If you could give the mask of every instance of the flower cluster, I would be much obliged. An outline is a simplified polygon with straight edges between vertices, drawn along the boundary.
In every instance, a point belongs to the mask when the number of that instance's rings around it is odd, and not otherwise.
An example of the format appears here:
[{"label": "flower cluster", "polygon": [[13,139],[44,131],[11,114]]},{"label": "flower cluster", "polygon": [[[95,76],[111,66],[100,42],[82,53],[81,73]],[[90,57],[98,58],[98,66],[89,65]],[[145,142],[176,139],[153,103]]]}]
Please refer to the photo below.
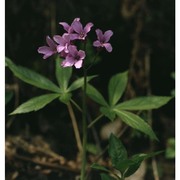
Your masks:
[{"label": "flower cluster", "polygon": [[[86,24],[84,28],[80,21],[80,18],[75,18],[70,26],[67,22],[61,22],[59,23],[64,29],[66,31],[62,36],[58,35],[54,35],[52,40],[49,36],[46,37],[46,41],[48,46],[42,46],[37,49],[39,53],[44,55],[42,59],[46,59],[51,56],[57,53],[61,56],[60,57],[64,59],[61,64],[61,66],[66,67],[74,66],[77,68],[81,68],[86,55],[85,51],[81,50],[78,50],[76,44],[75,46],[75,42],[79,40],[81,41],[85,41],[87,37],[87,35],[91,30],[92,26],[93,28],[93,23],[90,22]],[[103,33],[100,29],[96,29],[97,40],[93,42],[93,46],[97,48],[105,48],[108,52],[112,52],[112,47],[110,43],[108,43],[108,42],[113,34],[114,33],[110,30],[106,31],[103,35]]]}]

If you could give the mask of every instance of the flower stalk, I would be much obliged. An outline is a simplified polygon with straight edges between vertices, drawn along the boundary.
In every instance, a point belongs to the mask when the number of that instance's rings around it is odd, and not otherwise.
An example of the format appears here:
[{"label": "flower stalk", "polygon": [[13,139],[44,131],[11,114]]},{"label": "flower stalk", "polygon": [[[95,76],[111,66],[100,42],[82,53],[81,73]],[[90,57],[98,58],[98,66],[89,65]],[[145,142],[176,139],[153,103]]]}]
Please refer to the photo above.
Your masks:
[{"label": "flower stalk", "polygon": [[90,128],[99,120],[105,115],[101,114],[91,122],[88,126],[88,128]]},{"label": "flower stalk", "polygon": [[67,102],[67,107],[69,112],[69,116],[70,115],[73,127],[75,136],[78,149],[81,154],[82,152],[82,145],[80,136],[78,127],[76,119],[72,106],[70,102],[68,104]]},{"label": "flower stalk", "polygon": [[80,178],[81,180],[85,180],[86,167],[87,161],[86,153],[87,145],[87,117],[86,119],[87,115],[87,111],[86,100],[86,96],[87,80],[87,70],[83,65],[84,77],[84,81],[83,96],[82,103],[83,107],[82,116],[82,121],[83,143],[82,159],[81,175]]},{"label": "flower stalk", "polygon": [[[77,69],[83,68],[84,74],[84,85],[83,90],[82,107],[82,111],[77,103],[72,100],[67,105],[68,110],[72,121],[75,137],[77,142],[77,146],[82,156],[82,165],[80,179],[85,180],[86,174],[87,157],[86,153],[87,149],[87,128],[88,130],[87,121],[87,110],[86,99],[87,77],[87,72],[94,64],[99,52],[104,49],[108,52],[112,52],[112,47],[109,41],[113,33],[111,30],[108,30],[103,33],[103,31],[99,29],[96,29],[97,40],[94,41],[93,44],[97,51],[91,64],[89,67],[85,67],[85,63],[84,60],[87,55],[86,46],[86,42],[88,34],[91,30],[94,25],[90,22],[83,26],[79,18],[75,18],[70,26],[67,22],[61,22],[59,23],[63,28],[66,32],[61,35],[54,35],[51,39],[48,35],[46,38],[47,45],[38,48],[38,52],[43,55],[43,59],[46,59],[55,54],[57,54],[64,60],[60,63],[62,67],[70,67],[74,66]],[[76,120],[73,109],[71,103],[76,106],[77,109],[82,112],[82,146],[81,144],[81,140]],[[79,49],[75,42],[80,41],[84,43],[84,50]],[[99,115],[89,126],[90,127],[103,116]],[[69,81],[69,77],[65,80]]]}]

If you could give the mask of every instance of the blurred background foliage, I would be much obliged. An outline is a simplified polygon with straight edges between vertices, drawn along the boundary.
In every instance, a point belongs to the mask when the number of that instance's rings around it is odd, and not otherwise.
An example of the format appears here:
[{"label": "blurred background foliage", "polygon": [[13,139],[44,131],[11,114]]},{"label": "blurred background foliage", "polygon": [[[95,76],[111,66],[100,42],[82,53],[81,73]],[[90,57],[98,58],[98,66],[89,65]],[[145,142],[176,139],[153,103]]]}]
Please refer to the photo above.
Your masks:
[{"label": "blurred background foliage", "polygon": [[[98,0],[92,0],[88,1],[80,0],[12,0],[7,0],[5,6],[5,14],[6,18],[5,27],[5,38],[6,56],[12,59],[15,63],[32,69],[55,81],[54,72],[55,63],[52,57],[44,61],[41,55],[37,53],[37,48],[45,43],[45,39],[46,35],[62,34],[64,32],[62,27],[58,23],[63,21],[71,23],[74,18],[80,17],[83,24],[92,21],[94,25],[94,29],[99,28],[104,31],[110,29],[114,32],[111,42],[113,49],[112,53],[102,52],[101,57],[96,65],[91,69],[90,74],[99,74],[99,77],[93,81],[94,85],[107,97],[107,83],[112,75],[129,69],[129,84],[124,98],[127,99],[138,96],[153,94],[154,95],[169,96],[175,88],[175,82],[171,75],[175,70],[175,1],[169,0]],[[18,105],[34,96],[40,95],[43,91],[22,82],[15,78],[8,69],[6,72],[6,94],[7,98],[6,113],[6,135],[12,134],[16,135],[21,133],[25,137],[32,135],[39,134],[43,136],[55,151],[64,155],[71,159],[76,149],[75,141],[71,124],[66,108],[57,101],[55,101],[43,109],[37,112],[10,117],[8,113],[12,112]],[[174,119],[174,99],[169,104],[159,110],[153,111],[153,127],[159,138],[160,142],[156,145],[158,149],[165,149],[170,143],[168,139],[174,137],[174,128],[175,124]],[[133,135],[135,140],[139,137],[138,133],[134,136],[134,132],[129,135],[126,132],[127,137],[123,139],[129,149],[136,144],[137,150],[142,149],[147,149],[140,142],[132,140],[132,144],[128,144]],[[98,107],[90,101],[88,101],[90,109],[89,110],[94,117],[98,112]],[[73,97],[80,105],[82,96],[77,92]],[[95,33],[90,32],[90,40],[92,41],[96,38]],[[82,75],[82,71],[73,69],[76,76]],[[102,122],[98,122],[97,128],[102,127]],[[168,160],[172,167],[173,161]],[[165,155],[172,158],[172,155]]]}]

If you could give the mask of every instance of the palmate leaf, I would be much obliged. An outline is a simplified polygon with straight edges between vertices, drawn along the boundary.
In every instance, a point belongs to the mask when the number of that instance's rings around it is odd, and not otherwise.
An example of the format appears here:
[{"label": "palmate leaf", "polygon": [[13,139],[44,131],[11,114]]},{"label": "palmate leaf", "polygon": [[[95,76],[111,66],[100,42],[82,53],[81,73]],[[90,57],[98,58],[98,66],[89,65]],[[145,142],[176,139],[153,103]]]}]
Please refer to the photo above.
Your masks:
[{"label": "palmate leaf", "polygon": [[58,58],[56,58],[56,78],[58,82],[59,86],[63,92],[65,92],[68,86],[68,84],[72,74],[72,67],[63,67],[61,66],[62,58],[61,60],[58,56]]},{"label": "palmate leaf", "polygon": [[63,103],[67,104],[70,100],[72,96],[72,94],[67,92],[64,92],[64,94],[63,92],[59,98],[59,100]]},{"label": "palmate leaf", "polygon": [[[75,90],[81,87],[83,87],[84,83],[84,77],[82,77],[76,80],[68,87],[67,91],[70,92]],[[96,77],[97,77],[97,75],[93,75],[91,76],[87,76],[87,82],[88,82],[92,79]]]},{"label": "palmate leaf", "polygon": [[121,161],[127,160],[128,156],[127,157],[127,152],[123,144],[122,143],[115,135],[111,134],[109,140],[109,156],[111,157],[111,161],[113,166],[116,167],[116,166],[118,162],[123,162]]},{"label": "palmate leaf", "polygon": [[111,106],[116,104],[119,100],[124,92],[127,84],[128,79],[127,70],[126,72],[117,74],[118,75],[115,75],[110,79],[108,87],[109,98],[109,102]]},{"label": "palmate leaf", "polygon": [[6,58],[6,63],[15,76],[22,80],[23,81],[27,83],[37,87],[43,89],[59,93],[60,92],[61,92],[60,88],[53,83],[53,82],[41,75],[27,68],[20,66],[16,66],[10,59]]},{"label": "palmate leaf", "polygon": [[155,96],[150,96],[152,97],[141,97],[135,98],[131,100],[126,101],[117,105],[116,104],[116,109],[121,110],[143,110],[156,109],[164,105],[170,101],[172,97]]},{"label": "palmate leaf", "polygon": [[117,109],[114,109],[114,112],[115,110],[117,116],[121,118],[122,121],[131,127],[140,131],[146,134],[152,139],[158,140],[154,132],[148,123],[146,123],[143,119],[136,115],[130,112],[125,111]]},{"label": "palmate leaf", "polygon": [[116,113],[109,107],[101,107],[100,110],[101,113],[107,117],[112,121],[115,119],[116,115]]},{"label": "palmate leaf", "polygon": [[36,97],[33,98],[22,104],[9,115],[18,114],[27,113],[32,111],[36,111],[43,108],[45,106],[52,101],[60,96],[60,94],[52,93],[54,94],[49,94],[43,95]]},{"label": "palmate leaf", "polygon": [[98,90],[91,85],[89,84],[87,84],[87,87],[86,94],[92,99],[96,102],[100,104],[100,105],[107,106],[108,106],[108,105],[104,98]]}]

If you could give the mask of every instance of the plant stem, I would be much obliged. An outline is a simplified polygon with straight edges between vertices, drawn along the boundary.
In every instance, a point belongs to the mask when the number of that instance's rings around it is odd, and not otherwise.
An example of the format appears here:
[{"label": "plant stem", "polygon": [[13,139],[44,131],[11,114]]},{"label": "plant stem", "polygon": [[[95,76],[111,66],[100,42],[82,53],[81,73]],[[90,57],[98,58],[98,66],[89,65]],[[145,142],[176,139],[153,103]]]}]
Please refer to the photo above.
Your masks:
[{"label": "plant stem", "polygon": [[159,180],[159,176],[158,171],[157,163],[155,159],[156,158],[152,158],[152,166],[153,172],[154,180]]},{"label": "plant stem", "polygon": [[74,104],[75,107],[81,112],[82,112],[82,110],[78,104],[73,100],[71,98],[70,102],[71,100],[72,104]]},{"label": "plant stem", "polygon": [[81,141],[78,127],[74,112],[72,106],[70,102],[66,104],[68,105],[67,106],[71,119],[74,131],[77,145],[78,148],[80,153],[82,152],[82,145]]},{"label": "plant stem", "polygon": [[87,118],[86,120],[87,115],[86,110],[87,112],[86,103],[86,95],[87,79],[87,69],[86,71],[85,67],[83,67],[84,73],[84,81],[83,96],[82,103],[83,107],[82,116],[82,124],[83,132],[82,130],[83,134],[83,146],[82,159],[81,177],[80,175],[81,179],[80,177],[81,180],[85,180],[86,167],[87,161],[86,157],[87,141]]},{"label": "plant stem", "polygon": [[92,121],[88,126],[88,128],[91,128],[102,116],[103,118],[103,114],[100,114],[97,118]]}]

